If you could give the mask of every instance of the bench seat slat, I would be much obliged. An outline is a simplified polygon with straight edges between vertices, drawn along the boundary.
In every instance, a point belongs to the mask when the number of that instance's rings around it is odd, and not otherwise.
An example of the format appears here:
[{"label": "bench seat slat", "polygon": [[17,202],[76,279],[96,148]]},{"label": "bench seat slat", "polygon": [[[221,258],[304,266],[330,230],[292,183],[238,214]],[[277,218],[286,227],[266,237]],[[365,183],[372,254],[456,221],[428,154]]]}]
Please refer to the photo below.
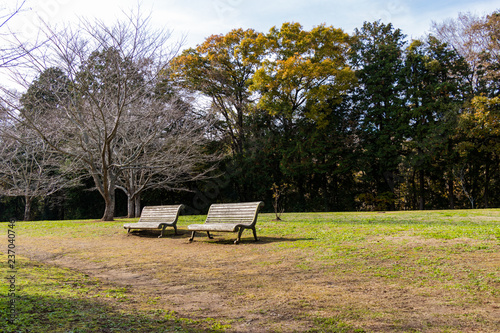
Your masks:
[{"label": "bench seat slat", "polygon": [[220,223],[216,225],[204,224],[198,224],[190,225],[188,226],[188,230],[202,231],[219,231],[234,232],[238,231],[238,230],[239,225],[235,224]]},{"label": "bench seat slat", "polygon": [[130,228],[131,229],[161,229],[163,224],[171,225],[171,223],[158,223],[152,222],[154,223],[139,223],[141,224],[135,223],[125,224],[124,227],[126,229]]}]

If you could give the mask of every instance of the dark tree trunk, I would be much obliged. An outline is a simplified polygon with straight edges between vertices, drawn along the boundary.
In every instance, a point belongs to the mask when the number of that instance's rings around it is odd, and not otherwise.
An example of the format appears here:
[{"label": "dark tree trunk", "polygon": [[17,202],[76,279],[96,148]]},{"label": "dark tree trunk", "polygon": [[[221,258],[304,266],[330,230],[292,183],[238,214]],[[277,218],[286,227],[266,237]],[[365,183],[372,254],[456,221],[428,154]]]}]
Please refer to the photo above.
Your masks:
[{"label": "dark tree trunk", "polygon": [[425,206],[425,200],[424,196],[425,192],[425,175],[423,170],[422,169],[419,173],[419,187],[420,185],[419,194],[419,210],[424,210]]},{"label": "dark tree trunk", "polygon": [[450,172],[448,176],[448,190],[449,208],[451,209],[455,209],[454,204],[454,185],[453,174]]},{"label": "dark tree trunk", "polygon": [[490,174],[490,170],[489,164],[490,163],[486,162],[485,169],[485,176],[484,195],[484,208],[489,208],[489,192]]}]

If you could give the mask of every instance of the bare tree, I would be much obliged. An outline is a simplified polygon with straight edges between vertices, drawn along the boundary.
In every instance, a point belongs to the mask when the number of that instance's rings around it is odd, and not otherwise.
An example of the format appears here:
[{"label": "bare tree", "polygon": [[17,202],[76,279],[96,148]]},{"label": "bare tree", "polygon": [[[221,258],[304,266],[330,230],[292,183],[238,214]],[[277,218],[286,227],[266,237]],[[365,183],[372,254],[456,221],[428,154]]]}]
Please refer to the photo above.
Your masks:
[{"label": "bare tree", "polygon": [[457,19],[449,19],[441,23],[433,22],[432,28],[432,32],[438,39],[454,48],[456,52],[466,60],[470,68],[470,74],[467,79],[472,92],[476,93],[484,84],[483,80],[489,76],[498,76],[498,71],[497,67],[491,68],[491,64],[497,64],[499,59],[500,49],[498,41],[500,22],[500,13],[493,13],[490,15],[480,17],[471,13],[460,13]]},{"label": "bare tree", "polygon": [[474,192],[472,186],[468,185],[466,171],[466,167],[467,166],[463,165],[462,166],[455,168],[458,170],[453,170],[453,172],[454,176],[458,179],[461,186],[463,192],[468,199],[469,199],[471,206],[472,209],[476,208],[475,205],[476,199],[472,192]]},{"label": "bare tree", "polygon": [[29,11],[31,8],[25,8],[26,0],[11,0],[8,7],[6,3],[4,7],[0,8],[0,69],[6,69],[23,65],[29,60],[27,56],[30,53],[43,46],[50,38],[48,35],[43,38],[39,35],[30,37],[29,39],[10,27],[10,23],[14,21],[21,13]]},{"label": "bare tree", "polygon": [[[138,156],[135,162],[125,167],[117,179],[117,187],[123,191],[128,197],[128,217],[140,217],[140,200],[142,192],[152,189],[189,190],[183,186],[189,182],[208,178],[215,165],[214,163],[219,159],[219,155],[202,152],[207,141],[207,126],[213,126],[212,120],[195,114],[190,106],[177,98],[170,97],[166,103],[169,107],[169,111],[160,114],[164,128],[151,140],[145,144],[140,143],[142,139],[149,134],[150,128],[147,122],[135,120],[127,121],[127,125],[121,128],[126,132],[120,134],[123,148],[117,153],[117,158],[124,161],[132,154],[137,154]],[[128,114],[127,117],[135,118],[135,114]],[[136,152],[137,147],[142,147],[142,151]],[[140,115],[147,112],[139,111]]]},{"label": "bare tree", "polygon": [[[149,17],[142,17],[139,7],[136,12],[129,13],[124,20],[110,27],[101,21],[91,22],[84,19],[76,29],[67,28],[57,33],[47,25],[42,30],[51,38],[45,47],[29,53],[31,62],[30,73],[43,73],[51,68],[58,67],[64,75],[57,80],[58,84],[49,87],[51,99],[46,100],[47,94],[35,95],[35,111],[43,108],[43,112],[34,112],[23,106],[23,99],[16,105],[10,103],[10,116],[37,131],[41,138],[60,153],[80,161],[87,172],[93,179],[97,189],[105,201],[105,209],[102,219],[108,221],[114,219],[115,205],[115,191],[122,173],[144,163],[141,159],[151,143],[162,137],[171,124],[168,114],[175,111],[165,98],[155,91],[172,59],[178,51],[180,43],[168,44],[171,32],[163,30],[153,30],[150,25]],[[17,70],[12,75],[28,88],[32,83],[22,71]],[[164,147],[168,147],[169,141],[164,139],[159,141]],[[135,127],[142,132],[129,130]]]},{"label": "bare tree", "polygon": [[[15,6],[11,10],[4,8],[0,9],[0,30],[1,28],[0,36],[4,37],[13,34],[8,28],[8,23],[17,15],[21,12],[26,0],[25,0],[20,3],[16,2]],[[23,47],[4,46],[0,48],[0,68],[3,67],[11,66],[26,53],[22,51]]]},{"label": "bare tree", "polygon": [[27,128],[23,127],[9,129],[3,128],[0,145],[0,193],[6,196],[19,196],[23,198],[25,206],[24,215],[24,220],[30,220],[33,201],[50,195],[63,188],[78,184],[78,177],[74,177],[70,180],[67,173],[72,170],[70,161],[64,160],[62,156],[54,151],[49,145]]}]

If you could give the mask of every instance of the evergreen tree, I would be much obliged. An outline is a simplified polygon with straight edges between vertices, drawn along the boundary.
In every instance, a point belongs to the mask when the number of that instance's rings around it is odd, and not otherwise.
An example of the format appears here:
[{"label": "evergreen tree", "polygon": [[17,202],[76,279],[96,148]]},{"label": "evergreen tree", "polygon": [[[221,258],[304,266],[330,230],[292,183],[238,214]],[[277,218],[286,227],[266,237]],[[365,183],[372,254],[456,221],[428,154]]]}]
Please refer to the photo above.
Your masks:
[{"label": "evergreen tree", "polygon": [[[463,90],[461,85],[463,77],[467,75],[467,64],[454,50],[433,37],[429,37],[425,43],[419,40],[413,41],[406,51],[405,74],[406,97],[409,119],[409,130],[406,136],[405,168],[407,172],[406,177],[415,193],[411,197],[418,198],[418,204],[411,202],[408,208],[424,209],[426,196],[432,196],[437,193],[426,188],[426,184],[439,183],[438,190],[441,196],[448,197],[450,206],[454,207],[453,178],[453,167],[456,162],[455,145],[453,138],[455,132],[456,118],[463,103],[462,96]],[[443,190],[447,182],[448,191]]]},{"label": "evergreen tree", "polygon": [[394,208],[394,181],[398,176],[398,168],[401,158],[403,141],[408,128],[408,116],[405,111],[405,102],[403,94],[403,77],[404,60],[403,49],[405,45],[405,37],[399,29],[394,29],[392,24],[384,24],[378,21],[373,23],[365,22],[360,30],[356,29],[352,43],[351,62],[355,70],[359,85],[353,92],[353,101],[355,110],[359,115],[359,134],[360,144],[363,148],[362,153],[362,161],[363,179],[366,187],[365,194],[367,198],[384,198],[386,208]]}]

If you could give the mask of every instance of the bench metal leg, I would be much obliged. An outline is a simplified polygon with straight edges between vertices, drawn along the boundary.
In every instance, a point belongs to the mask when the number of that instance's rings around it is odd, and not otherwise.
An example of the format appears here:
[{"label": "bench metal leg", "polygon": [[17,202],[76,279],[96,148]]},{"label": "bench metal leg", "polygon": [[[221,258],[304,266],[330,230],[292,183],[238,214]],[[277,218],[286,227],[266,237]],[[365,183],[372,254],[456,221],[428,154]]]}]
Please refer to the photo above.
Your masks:
[{"label": "bench metal leg", "polygon": [[234,244],[239,244],[239,243],[241,239],[242,231],[243,233],[243,230],[245,229],[240,227],[238,233],[237,239],[234,242]]},{"label": "bench metal leg", "polygon": [[[189,241],[192,242],[195,236],[195,231],[192,231],[191,237],[190,237]],[[210,234],[208,230],[207,233],[209,239],[213,239],[213,238]]]},{"label": "bench metal leg", "polygon": [[[239,228],[237,239],[234,242],[234,244],[238,244],[241,240],[241,236],[243,231],[245,228],[241,228],[240,226],[240,230]],[[256,232],[256,229],[254,228],[252,228],[253,233],[255,241],[259,241],[258,240]]]},{"label": "bench metal leg", "polygon": [[256,232],[256,228],[255,227],[253,228],[252,229],[255,241],[259,241],[258,240]]},{"label": "bench metal leg", "polygon": [[209,231],[207,231],[207,235],[209,239],[213,239],[213,236],[211,236]]},{"label": "bench metal leg", "polygon": [[162,228],[160,235],[158,238],[162,238],[166,227],[167,226],[163,225]]},{"label": "bench metal leg", "polygon": [[127,236],[131,235],[130,234],[130,230],[132,229],[128,228],[127,231]]},{"label": "bench metal leg", "polygon": [[174,227],[174,235],[178,235],[177,229],[176,225],[172,226]]}]

